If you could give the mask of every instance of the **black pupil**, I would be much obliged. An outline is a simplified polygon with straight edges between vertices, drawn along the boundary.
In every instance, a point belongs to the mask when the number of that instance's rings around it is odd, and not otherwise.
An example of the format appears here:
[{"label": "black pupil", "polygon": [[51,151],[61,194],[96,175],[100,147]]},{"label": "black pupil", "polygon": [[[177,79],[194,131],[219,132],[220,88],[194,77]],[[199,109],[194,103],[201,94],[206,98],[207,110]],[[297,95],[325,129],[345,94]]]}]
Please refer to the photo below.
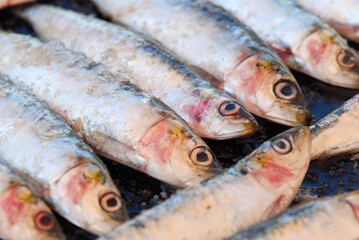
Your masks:
[{"label": "black pupil", "polygon": [[278,142],[277,145],[280,149],[285,149],[286,147],[286,146],[285,142],[281,140],[281,141]]},{"label": "black pupil", "polygon": [[351,53],[347,52],[343,58],[342,60],[344,64],[350,65],[351,64],[354,62],[354,57]]},{"label": "black pupil", "polygon": [[234,109],[235,109],[236,105],[235,107],[235,104],[231,103],[227,105],[226,105],[225,109],[226,111],[230,111]]},{"label": "black pupil", "polygon": [[204,162],[208,161],[208,155],[204,152],[199,152],[201,153],[197,153],[196,158],[197,156],[197,161],[200,162]]},{"label": "black pupil", "polygon": [[286,96],[291,96],[293,94],[293,90],[290,86],[286,85],[288,86],[284,86],[281,90],[281,93]]},{"label": "black pupil", "polygon": [[46,226],[51,224],[52,220],[50,216],[46,215],[42,217],[41,216],[40,223],[45,226]]},{"label": "black pupil", "polygon": [[111,207],[115,207],[117,205],[117,201],[114,197],[109,199],[108,199],[106,203],[107,203],[107,206]]}]

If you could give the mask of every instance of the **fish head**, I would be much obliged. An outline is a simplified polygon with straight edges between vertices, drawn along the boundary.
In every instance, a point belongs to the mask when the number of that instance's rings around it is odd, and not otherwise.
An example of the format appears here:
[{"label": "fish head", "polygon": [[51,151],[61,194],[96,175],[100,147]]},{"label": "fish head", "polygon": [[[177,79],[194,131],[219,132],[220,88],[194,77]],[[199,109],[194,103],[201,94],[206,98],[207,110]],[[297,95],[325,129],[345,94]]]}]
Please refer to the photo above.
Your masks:
[{"label": "fish head", "polygon": [[278,135],[266,142],[248,156],[246,165],[249,169],[261,183],[274,191],[283,191],[283,187],[289,189],[288,186],[293,190],[298,189],[309,166],[310,158],[311,136],[309,128],[304,126],[297,126]]},{"label": "fish head", "polygon": [[253,116],[244,109],[236,100],[224,93],[214,88],[198,87],[193,89],[190,95],[181,105],[181,111],[189,124],[198,135],[202,137],[219,140],[232,138],[249,136],[255,133],[258,128],[258,124]]},{"label": "fish head", "polygon": [[151,172],[161,172],[160,176],[162,180],[176,187],[187,187],[191,186],[212,176],[220,170],[221,166],[212,152],[202,139],[195,135],[180,119],[173,116],[167,116],[155,124],[149,129],[141,140],[141,144],[151,160],[146,168],[151,169]]},{"label": "fish head", "polygon": [[305,125],[311,121],[311,117],[308,105],[300,88],[294,77],[286,66],[276,57],[272,54],[264,51],[260,51],[247,57],[240,62],[231,75],[240,83],[237,92],[233,94],[238,97],[242,105],[256,115],[278,123],[290,126]]},{"label": "fish head", "polygon": [[331,29],[324,27],[320,27],[307,36],[298,48],[299,54],[303,60],[304,69],[302,71],[311,73],[315,77],[327,83],[342,87],[349,88],[359,89],[359,57],[358,53],[348,46],[346,40],[341,37],[338,33]]},{"label": "fish head", "polygon": [[[42,200],[35,196],[29,188],[21,184],[14,182],[11,186],[2,193],[0,197],[0,211],[3,212],[1,222],[0,224],[1,228],[7,229],[8,233],[18,234],[25,239],[66,239],[55,217],[47,205]],[[17,236],[7,236],[10,238],[17,238]]]},{"label": "fish head", "polygon": [[127,219],[126,209],[119,192],[112,181],[103,168],[93,163],[81,163],[71,168],[62,175],[56,182],[56,188],[52,189],[52,194],[55,202],[62,206],[54,206],[56,210],[70,221],[86,230],[96,234],[103,234],[109,231]]}]

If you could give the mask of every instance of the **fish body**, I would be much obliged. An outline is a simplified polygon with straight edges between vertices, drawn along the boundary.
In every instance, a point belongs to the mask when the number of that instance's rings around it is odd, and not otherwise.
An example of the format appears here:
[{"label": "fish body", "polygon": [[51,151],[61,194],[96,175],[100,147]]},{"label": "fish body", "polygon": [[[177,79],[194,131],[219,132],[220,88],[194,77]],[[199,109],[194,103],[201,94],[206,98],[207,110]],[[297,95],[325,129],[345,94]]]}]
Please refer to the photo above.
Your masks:
[{"label": "fish body", "polygon": [[82,51],[96,62],[100,62],[107,66],[112,73],[123,72],[132,74],[131,82],[157,97],[169,106],[185,120],[193,130],[202,137],[217,139],[224,139],[252,135],[258,127],[256,120],[231,97],[212,86],[187,66],[141,36],[122,27],[99,19],[59,8],[45,5],[28,7],[21,15],[29,20],[41,39],[62,41],[68,47],[75,51]]},{"label": "fish body", "polygon": [[113,21],[122,23],[142,33],[159,42],[177,56],[184,61],[218,88],[223,90],[233,96],[249,111],[261,117],[283,124],[291,126],[301,124],[307,124],[310,120],[310,114],[302,93],[293,76],[277,55],[244,25],[221,9],[209,3],[195,0],[186,1],[178,0],[153,0],[107,1],[93,0],[103,14],[110,17]]},{"label": "fish body", "polygon": [[151,209],[145,211],[135,218],[120,226],[112,232],[102,236],[100,240],[116,239],[221,239],[231,236],[239,230],[277,214],[288,206],[296,194],[307,170],[309,164],[310,148],[310,133],[308,127],[299,126],[283,133],[268,141],[231,168],[193,187],[180,191],[164,202]]},{"label": "fish body", "polygon": [[316,201],[307,203],[287,210],[279,216],[255,225],[238,233],[230,239],[235,240],[258,240],[262,239],[271,240],[289,239],[296,240],[308,239],[327,240],[335,240],[339,239],[346,240],[354,240],[359,238],[359,191],[355,191],[347,194],[324,198]]},{"label": "fish body", "polygon": [[310,127],[312,138],[311,159],[319,161],[340,157],[351,154],[359,153],[359,131],[358,133],[359,125],[359,94],[358,94],[330,113],[312,125]]},{"label": "fish body", "polygon": [[[104,233],[127,219],[126,210],[119,193],[112,180],[105,165],[83,141],[72,131],[70,127],[53,112],[48,106],[29,94],[17,88],[13,83],[9,82],[7,77],[2,77],[0,83],[0,157],[34,189],[35,194],[46,200],[54,210],[74,224],[96,234]],[[112,209],[104,199],[113,201]]]},{"label": "fish body", "polygon": [[1,239],[17,239],[22,240],[35,239],[39,239],[43,240],[47,239],[51,240],[60,239],[66,239],[55,217],[49,207],[38,197],[32,192],[20,177],[13,172],[4,164],[0,162],[0,216],[1,220],[0,225],[0,235]]},{"label": "fish body", "polygon": [[225,1],[213,0],[209,0],[213,3],[223,7],[234,15],[254,30],[268,45],[272,47],[289,67],[295,70],[300,71],[329,84],[348,88],[359,89],[359,57],[355,50],[349,47],[346,40],[339,35],[335,30],[320,18],[305,10],[298,6],[296,2],[292,0],[261,0],[257,1],[243,0],[236,1],[232,0]]},{"label": "fish body", "polygon": [[314,14],[319,16],[327,22],[334,28],[344,37],[352,41],[359,43],[359,18],[358,14],[359,8],[359,1],[355,0],[326,0],[318,1],[300,0],[296,1],[304,8]]},{"label": "fish body", "polygon": [[86,142],[99,154],[146,173],[163,181],[178,187],[184,187],[192,185],[214,174],[220,169],[220,165],[203,140],[196,136],[178,116],[164,104],[126,82],[119,82],[114,79],[122,76],[111,74],[103,65],[91,62],[82,53],[75,53],[64,48],[63,44],[55,43],[44,44],[34,38],[22,35],[0,32],[0,53],[2,57],[0,61],[0,70],[9,75],[14,82],[19,86],[26,89],[48,104],[56,112],[78,133],[82,135]]}]

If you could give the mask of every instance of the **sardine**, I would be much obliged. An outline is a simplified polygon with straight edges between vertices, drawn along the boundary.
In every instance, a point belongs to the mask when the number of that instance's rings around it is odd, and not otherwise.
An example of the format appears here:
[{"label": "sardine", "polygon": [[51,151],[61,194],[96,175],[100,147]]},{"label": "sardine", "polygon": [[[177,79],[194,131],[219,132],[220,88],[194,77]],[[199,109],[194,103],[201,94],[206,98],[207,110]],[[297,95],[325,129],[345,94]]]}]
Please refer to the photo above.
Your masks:
[{"label": "sardine", "polygon": [[186,1],[178,0],[92,0],[99,8],[101,12],[116,22],[120,22],[146,34],[159,42],[194,68],[203,76],[212,82],[217,88],[222,89],[234,97],[249,111],[261,117],[283,124],[293,126],[310,122],[310,114],[301,90],[293,76],[277,55],[245,26],[222,10],[209,3],[193,0]]},{"label": "sardine", "polygon": [[4,164],[0,163],[0,233],[0,239],[10,239],[27,240],[32,239],[45,240],[66,239],[55,217],[49,207],[38,197],[33,193],[20,177],[13,172]]},{"label": "sardine", "polygon": [[115,186],[104,164],[94,153],[92,149],[88,146],[72,131],[70,127],[45,104],[25,92],[20,90],[6,78],[2,77],[0,81],[0,158],[7,162],[9,166],[25,180],[38,196],[42,197],[54,210],[74,224],[86,230],[96,234],[102,234],[110,230],[127,219],[126,209],[119,192]]},{"label": "sardine", "polygon": [[101,237],[100,240],[111,239],[201,239],[220,239],[231,236],[239,230],[277,214],[288,206],[296,194],[308,168],[310,153],[310,132],[308,127],[298,126],[272,138],[231,168],[193,187],[180,191],[164,202],[157,206],[142,213],[138,216],[122,225],[113,231]]},{"label": "sardine", "polygon": [[359,43],[359,18],[358,14],[359,10],[359,1],[355,0],[323,0],[317,1],[301,0],[297,0],[298,3],[307,10],[321,17],[340,33],[344,37],[352,41]]},{"label": "sardine", "polygon": [[37,1],[35,0],[0,0],[0,9],[8,7],[15,5],[31,2]]},{"label": "sardine", "polygon": [[124,28],[92,17],[50,6],[43,5],[31,7],[23,12],[22,16],[29,20],[39,36],[46,41],[53,40],[61,41],[69,48],[76,51],[82,51],[96,62],[100,62],[107,66],[111,72],[127,72],[133,75],[130,81],[144,90],[159,98],[181,116],[197,134],[203,137],[215,139],[224,139],[236,137],[242,137],[254,134],[258,127],[256,120],[233,98],[215,88],[196,74],[190,68],[139,35]]},{"label": "sardine", "polygon": [[267,43],[278,53],[289,67],[295,70],[300,71],[313,77],[332,85],[349,88],[359,89],[359,57],[355,50],[349,47],[346,40],[339,35],[335,30],[320,18],[304,10],[293,0],[229,0],[225,1],[215,0],[210,1],[223,7],[249,26]]},{"label": "sardine", "polygon": [[116,78],[132,76],[112,75],[103,65],[89,61],[82,53],[75,53],[64,48],[63,44],[55,43],[43,44],[39,40],[24,35],[0,32],[0,70],[9,75],[16,84],[32,93],[45,102],[56,112],[100,154],[136,169],[177,187],[187,187],[205,179],[219,171],[220,165],[206,144],[190,130],[184,122],[175,113],[162,103],[148,94],[139,90],[129,83],[115,81]]},{"label": "sardine", "polygon": [[317,240],[357,240],[359,237],[359,191],[355,191],[348,194],[325,198],[296,207],[288,210],[276,218],[260,223],[240,232],[230,239],[235,240],[292,240],[314,239]]},{"label": "sardine", "polygon": [[336,158],[346,156],[353,154],[359,153],[359,94],[358,94],[330,113],[312,125],[310,127],[312,138],[311,159],[316,161],[323,160],[327,161],[330,158]]}]

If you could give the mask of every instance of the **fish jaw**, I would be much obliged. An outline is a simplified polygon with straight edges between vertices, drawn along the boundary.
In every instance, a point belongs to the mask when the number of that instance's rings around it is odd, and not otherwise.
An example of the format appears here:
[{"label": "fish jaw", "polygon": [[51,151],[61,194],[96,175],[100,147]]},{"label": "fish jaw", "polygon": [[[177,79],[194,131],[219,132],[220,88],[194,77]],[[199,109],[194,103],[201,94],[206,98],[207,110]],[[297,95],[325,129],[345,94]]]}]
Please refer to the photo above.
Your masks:
[{"label": "fish jaw", "polygon": [[[242,119],[237,121],[241,121],[241,129],[240,127],[239,129],[237,124],[229,124],[222,128],[220,133],[218,132],[215,139],[218,140],[223,140],[242,137],[240,138],[242,138],[251,136],[257,132],[259,128],[259,126],[257,122],[254,117],[249,117],[249,119]],[[236,121],[235,117],[232,121]],[[242,114],[238,113],[237,116]]]},{"label": "fish jaw", "polygon": [[[0,200],[0,213],[2,221],[1,221],[0,226],[1,232],[5,231],[6,235],[2,237],[13,239],[66,239],[57,221],[51,211],[44,202],[32,194],[31,190],[25,186],[15,182],[7,189],[1,193]],[[16,236],[11,236],[12,234],[16,234]]]},{"label": "fish jaw", "polygon": [[311,135],[309,128],[304,126],[298,126],[288,130],[266,142],[259,148],[245,158],[245,165],[249,172],[254,175],[262,184],[272,191],[278,193],[279,198],[277,204],[289,205],[291,201],[297,192],[304,178],[306,172],[309,166],[310,159]]},{"label": "fish jaw", "polygon": [[282,124],[290,126],[305,125],[311,121],[311,117],[308,105],[300,88],[294,77],[290,72],[288,68],[278,61],[272,54],[264,52],[258,52],[242,60],[227,77],[228,81],[225,81],[229,84],[224,88],[235,89],[232,93],[246,109],[248,109],[254,114],[263,118]]},{"label": "fish jaw", "polygon": [[[83,163],[72,168],[66,172],[55,182],[56,184],[52,191],[53,196],[53,201],[63,205],[61,208],[54,206],[63,216],[68,217],[73,220],[74,223],[90,232],[97,234],[102,234],[111,230],[116,226],[125,221],[127,217],[125,206],[118,191],[109,177],[107,177],[100,167],[95,164]],[[65,211],[61,209],[67,209]]]},{"label": "fish jaw", "polygon": [[[218,172],[221,168],[220,164],[206,144],[200,138],[195,135],[184,125],[176,119],[170,117],[166,117],[151,126],[140,141],[141,149],[141,155],[150,160],[147,166],[145,166],[146,170],[151,173],[161,172],[162,180],[176,187],[187,187],[204,180]],[[200,153],[199,157],[196,156]]]},{"label": "fish jaw", "polygon": [[181,105],[180,108],[181,115],[185,117],[189,123],[190,126],[194,126],[194,131],[200,136],[205,138],[221,140],[237,137],[245,137],[254,134],[258,128],[258,124],[253,116],[244,109],[236,100],[224,93],[219,91],[213,91],[213,89],[203,88],[198,87],[194,89]]},{"label": "fish jaw", "polygon": [[344,39],[340,37],[338,33],[331,29],[324,27],[319,27],[308,35],[297,48],[298,56],[303,62],[303,68],[299,70],[327,83],[337,86],[346,88],[359,89],[359,57],[358,53],[349,47]]}]

